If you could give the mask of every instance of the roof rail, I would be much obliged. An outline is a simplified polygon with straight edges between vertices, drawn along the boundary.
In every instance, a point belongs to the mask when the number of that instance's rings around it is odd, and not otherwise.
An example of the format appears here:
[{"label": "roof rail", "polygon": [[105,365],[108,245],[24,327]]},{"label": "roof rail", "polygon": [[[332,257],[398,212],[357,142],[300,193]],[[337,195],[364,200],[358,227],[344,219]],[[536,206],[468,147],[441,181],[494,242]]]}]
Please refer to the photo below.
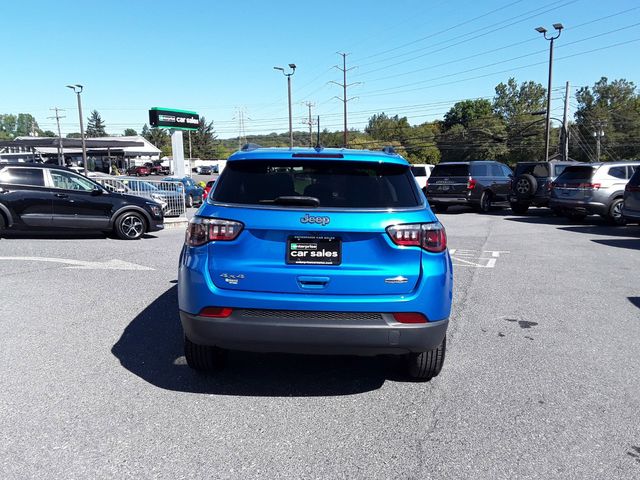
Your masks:
[{"label": "roof rail", "polygon": [[387,154],[394,155],[392,154],[396,154],[396,151],[394,147],[392,146],[386,146],[382,148],[382,151]]},{"label": "roof rail", "polygon": [[244,144],[241,148],[241,151],[251,151],[260,148],[262,148],[261,145],[253,143],[246,143],[248,144]]}]

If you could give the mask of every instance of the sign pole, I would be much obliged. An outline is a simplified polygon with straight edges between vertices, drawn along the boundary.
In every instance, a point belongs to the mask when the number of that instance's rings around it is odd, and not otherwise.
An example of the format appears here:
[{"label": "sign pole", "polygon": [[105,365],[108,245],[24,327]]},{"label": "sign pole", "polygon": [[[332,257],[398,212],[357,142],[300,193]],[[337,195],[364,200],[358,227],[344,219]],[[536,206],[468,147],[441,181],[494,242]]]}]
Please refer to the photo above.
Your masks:
[{"label": "sign pole", "polygon": [[184,154],[183,141],[183,134],[182,130],[172,130],[171,136],[172,152],[172,156],[174,163],[174,176],[182,178],[186,175],[185,168]]}]

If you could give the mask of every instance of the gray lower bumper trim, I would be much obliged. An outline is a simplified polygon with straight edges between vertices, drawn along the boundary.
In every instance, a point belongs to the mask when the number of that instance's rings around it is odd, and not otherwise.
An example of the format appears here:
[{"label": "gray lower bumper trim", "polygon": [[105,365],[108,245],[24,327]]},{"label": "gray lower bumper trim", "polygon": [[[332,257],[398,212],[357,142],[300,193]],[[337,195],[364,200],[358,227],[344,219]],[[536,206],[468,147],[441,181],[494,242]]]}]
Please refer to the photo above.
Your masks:
[{"label": "gray lower bumper trim", "polygon": [[228,318],[211,318],[194,315],[180,311],[180,317],[185,334],[193,343],[216,346],[227,349],[260,352],[298,353],[307,354],[346,354],[363,355],[396,354],[427,351],[437,347],[445,336],[449,319],[421,324],[402,324],[395,322],[390,314],[380,314],[379,320],[361,319],[314,319],[307,316],[300,318],[270,318],[246,316],[236,311]]}]

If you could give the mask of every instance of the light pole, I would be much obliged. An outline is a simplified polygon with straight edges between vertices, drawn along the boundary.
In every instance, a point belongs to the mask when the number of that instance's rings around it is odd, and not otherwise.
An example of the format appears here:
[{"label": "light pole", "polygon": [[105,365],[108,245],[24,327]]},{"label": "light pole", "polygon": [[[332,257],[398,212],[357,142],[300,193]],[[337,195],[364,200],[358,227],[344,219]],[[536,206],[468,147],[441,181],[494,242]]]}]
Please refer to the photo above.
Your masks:
[{"label": "light pole", "polygon": [[548,162],[549,154],[549,142],[551,114],[551,99],[552,77],[553,55],[553,50],[554,40],[560,37],[563,26],[561,23],[554,23],[553,28],[557,31],[557,35],[547,37],[547,30],[543,27],[537,27],[535,30],[543,35],[545,39],[550,41],[549,68],[548,78],[547,99],[545,135],[545,155],[544,160]]},{"label": "light pole", "polygon": [[71,89],[76,93],[77,97],[79,116],[80,129],[82,145],[82,152],[85,176],[89,175],[88,174],[88,169],[86,148],[84,131],[83,122],[83,117],[81,99],[80,95],[83,90],[83,86],[79,84],[73,85],[67,85],[67,88]]},{"label": "light pole", "polygon": [[280,67],[274,67],[274,69],[282,71],[283,75],[287,76],[288,92],[288,102],[289,124],[289,132],[290,148],[293,148],[293,143],[292,120],[292,113],[291,90],[291,76],[295,73],[296,65],[290,62],[289,67],[292,71],[289,73],[285,73],[284,68]]}]

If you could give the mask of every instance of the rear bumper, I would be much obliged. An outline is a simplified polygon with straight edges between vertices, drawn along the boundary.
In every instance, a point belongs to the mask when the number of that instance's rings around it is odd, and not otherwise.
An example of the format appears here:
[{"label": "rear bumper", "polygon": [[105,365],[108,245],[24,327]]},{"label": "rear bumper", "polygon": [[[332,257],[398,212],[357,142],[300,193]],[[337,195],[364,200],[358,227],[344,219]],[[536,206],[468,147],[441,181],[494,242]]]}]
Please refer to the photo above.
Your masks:
[{"label": "rear bumper", "polygon": [[431,195],[427,192],[427,198],[430,204],[434,204],[436,205],[440,204],[453,205],[473,205],[478,203],[477,201],[473,201],[471,197],[463,194],[446,196]]},{"label": "rear bumper", "polygon": [[590,214],[606,215],[608,212],[608,206],[602,203],[590,201],[586,201],[571,199],[567,199],[551,198],[549,204],[550,208],[556,208],[573,211],[581,213]]},{"label": "rear bumper", "polygon": [[194,343],[244,351],[313,354],[348,354],[361,355],[400,354],[426,351],[438,347],[445,336],[449,319],[419,324],[403,324],[396,322],[391,314],[380,314],[376,320],[372,314],[363,319],[353,313],[335,313],[333,318],[324,311],[314,318],[314,312],[281,312],[281,318],[273,311],[236,310],[229,318],[211,318],[194,315],[181,311],[180,316],[185,335]]}]

